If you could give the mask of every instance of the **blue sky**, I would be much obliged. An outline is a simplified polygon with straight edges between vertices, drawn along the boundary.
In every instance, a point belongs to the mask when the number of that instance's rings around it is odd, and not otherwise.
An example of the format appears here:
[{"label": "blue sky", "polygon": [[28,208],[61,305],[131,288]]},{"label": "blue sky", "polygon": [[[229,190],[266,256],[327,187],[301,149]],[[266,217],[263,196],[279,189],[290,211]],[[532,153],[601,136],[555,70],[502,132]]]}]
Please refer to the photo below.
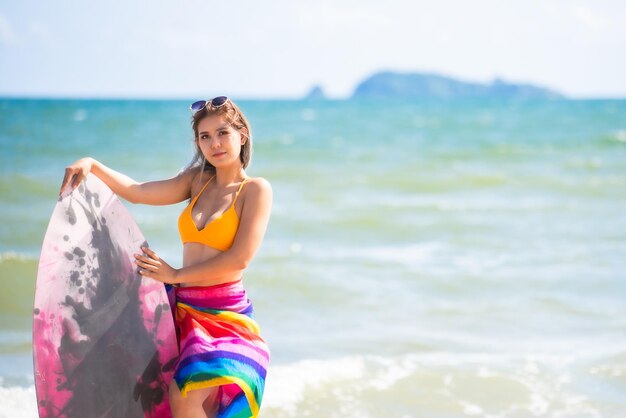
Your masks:
[{"label": "blue sky", "polygon": [[378,70],[437,72],[467,80],[487,82],[497,76],[513,82],[529,82],[551,87],[573,97],[626,97],[626,5],[625,1],[506,0],[371,1],[367,0],[269,1],[212,1],[202,0],[156,1],[66,1],[0,0],[0,95],[23,96],[185,98],[224,94],[241,98],[300,97],[314,84],[320,84],[331,97],[347,97],[359,81]]}]

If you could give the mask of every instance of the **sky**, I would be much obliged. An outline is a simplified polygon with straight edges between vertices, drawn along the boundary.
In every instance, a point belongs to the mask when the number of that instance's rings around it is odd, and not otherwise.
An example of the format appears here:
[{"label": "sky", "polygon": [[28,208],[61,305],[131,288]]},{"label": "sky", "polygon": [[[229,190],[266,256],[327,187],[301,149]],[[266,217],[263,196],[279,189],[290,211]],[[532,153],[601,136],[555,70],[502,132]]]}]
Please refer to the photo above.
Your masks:
[{"label": "sky", "polygon": [[350,96],[358,83],[377,71],[434,72],[472,82],[490,82],[495,76],[511,82],[536,84],[554,89],[570,97],[626,97],[626,2],[622,0],[439,0],[435,1],[305,0],[229,1],[187,0],[68,1],[0,0],[0,96],[77,97],[190,98],[224,95],[241,98],[297,98],[306,94],[313,85],[320,85],[329,97],[342,98]]}]

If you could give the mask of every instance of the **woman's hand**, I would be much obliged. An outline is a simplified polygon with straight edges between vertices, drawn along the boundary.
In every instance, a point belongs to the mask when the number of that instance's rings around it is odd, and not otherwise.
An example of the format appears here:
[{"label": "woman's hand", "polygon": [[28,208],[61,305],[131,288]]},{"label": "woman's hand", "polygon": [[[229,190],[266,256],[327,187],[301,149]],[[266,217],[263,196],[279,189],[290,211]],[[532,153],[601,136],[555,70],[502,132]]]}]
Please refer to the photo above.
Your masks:
[{"label": "woman's hand", "polygon": [[139,267],[139,275],[157,280],[167,284],[175,284],[178,270],[173,268],[159,257],[154,251],[146,247],[141,247],[144,253],[144,255],[135,254],[136,261],[135,262]]},{"label": "woman's hand", "polygon": [[93,165],[93,158],[87,157],[78,160],[65,168],[65,175],[61,186],[59,194],[61,195],[66,187],[69,185],[70,189],[69,188],[68,194],[70,193],[84,180],[91,170]]}]

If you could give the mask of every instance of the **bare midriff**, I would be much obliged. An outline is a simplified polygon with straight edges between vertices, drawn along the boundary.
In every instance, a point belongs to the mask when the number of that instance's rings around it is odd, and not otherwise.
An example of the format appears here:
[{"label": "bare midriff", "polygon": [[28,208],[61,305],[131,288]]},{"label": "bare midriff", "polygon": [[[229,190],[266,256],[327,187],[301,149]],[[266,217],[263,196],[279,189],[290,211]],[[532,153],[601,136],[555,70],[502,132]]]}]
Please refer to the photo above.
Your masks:
[{"label": "bare midriff", "polygon": [[[222,251],[203,244],[192,242],[188,242],[183,245],[183,267],[195,265],[211,259],[222,253]],[[243,276],[243,270],[239,270],[217,277],[209,277],[205,280],[186,283],[181,283],[180,287],[193,286],[210,286],[230,282],[239,281]]]}]

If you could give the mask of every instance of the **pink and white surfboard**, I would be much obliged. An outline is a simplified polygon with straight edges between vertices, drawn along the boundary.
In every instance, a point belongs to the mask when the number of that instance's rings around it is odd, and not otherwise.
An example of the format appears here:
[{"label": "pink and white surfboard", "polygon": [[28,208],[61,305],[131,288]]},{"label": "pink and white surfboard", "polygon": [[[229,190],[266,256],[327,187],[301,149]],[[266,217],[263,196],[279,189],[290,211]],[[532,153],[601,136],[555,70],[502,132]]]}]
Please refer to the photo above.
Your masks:
[{"label": "pink and white surfboard", "polygon": [[35,383],[40,417],[171,417],[167,392],[178,353],[172,315],[163,283],[139,276],[133,255],[140,252],[140,246],[147,244],[140,230],[123,204],[101,180],[91,174],[68,197],[60,198],[53,211],[42,247],[35,291],[33,334]]}]

